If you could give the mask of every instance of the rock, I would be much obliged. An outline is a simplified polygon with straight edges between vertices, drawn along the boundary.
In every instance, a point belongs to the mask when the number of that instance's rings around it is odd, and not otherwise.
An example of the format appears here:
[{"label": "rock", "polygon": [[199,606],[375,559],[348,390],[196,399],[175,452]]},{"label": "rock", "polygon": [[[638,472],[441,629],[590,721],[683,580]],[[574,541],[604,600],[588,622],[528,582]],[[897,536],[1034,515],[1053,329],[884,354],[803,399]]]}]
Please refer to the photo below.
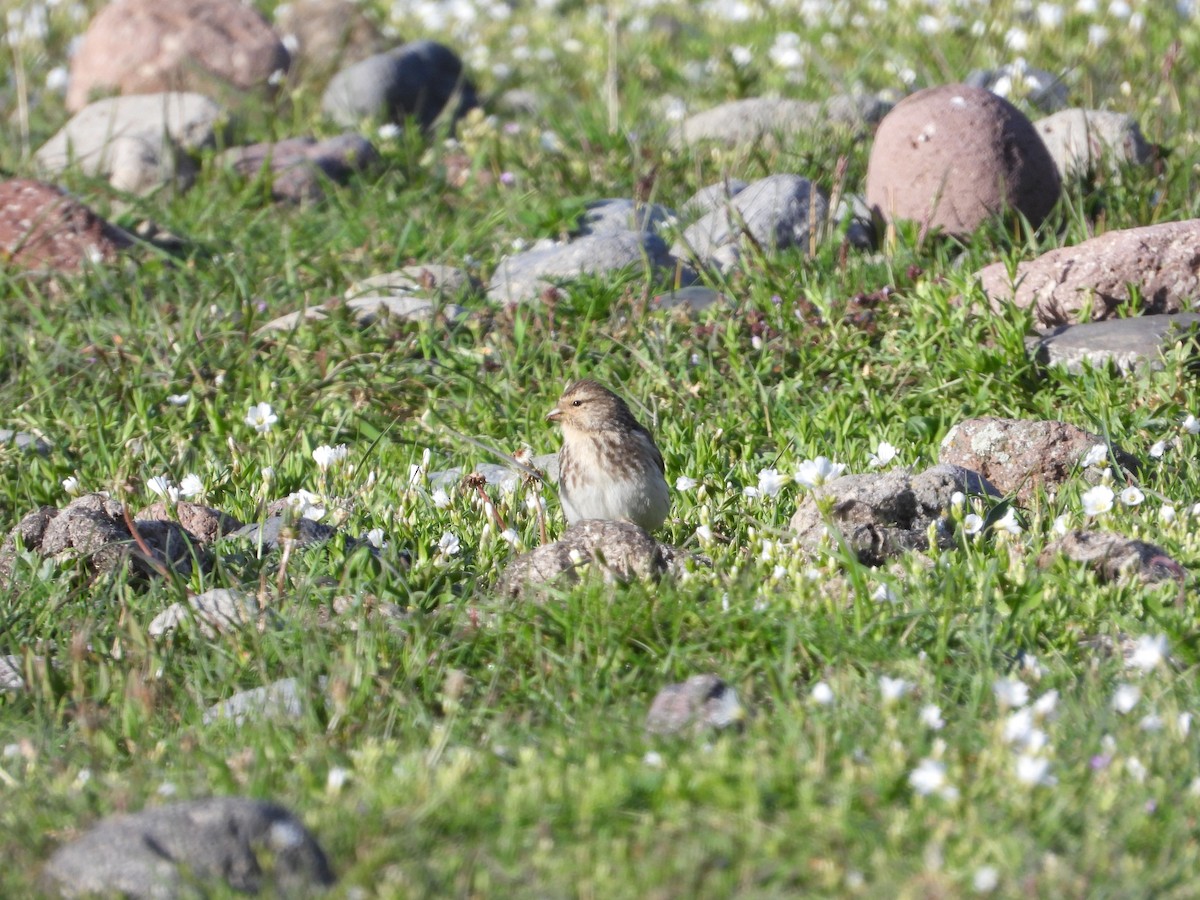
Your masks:
[{"label": "rock", "polygon": [[1047,71],[1028,66],[1023,58],[1019,58],[995,70],[976,70],[971,72],[965,81],[967,85],[988,90],[1005,99],[1013,101],[1024,100],[1044,111],[1051,112],[1063,109],[1068,103],[1068,89],[1060,78]]},{"label": "rock", "polygon": [[828,215],[827,197],[808,180],[796,175],[780,174],[760,179],[735,195],[728,204],[713,210],[688,227],[673,250],[678,257],[690,256],[710,265],[722,249],[739,247],[746,241],[767,252],[793,247],[808,248],[812,228],[820,230]]},{"label": "rock", "polygon": [[392,318],[405,321],[424,321],[441,315],[452,322],[464,317],[467,313],[466,309],[456,304],[439,304],[425,298],[406,296],[366,296],[347,301],[346,306],[352,311],[359,325],[368,326],[382,319]]},{"label": "rock", "polygon": [[886,221],[913,219],[925,230],[938,229],[954,237],[965,237],[990,218],[1009,209],[1024,215],[1036,228],[1057,203],[1061,188],[1057,168],[1033,126],[1012,104],[983,89],[960,85],[946,85],[919,91],[900,102],[879,125],[868,163],[866,194],[869,205]]},{"label": "rock", "polygon": [[862,195],[849,195],[841,199],[833,216],[833,220],[845,229],[845,240],[852,247],[862,250],[873,250],[876,245],[876,235],[874,218],[871,208]]},{"label": "rock", "polygon": [[1153,315],[1058,327],[1040,338],[1027,340],[1027,350],[1044,365],[1058,366],[1073,374],[1081,374],[1087,366],[1102,368],[1112,363],[1121,374],[1130,374],[1143,369],[1163,369],[1165,355],[1183,343],[1187,344],[1190,355],[1195,358],[1197,350],[1197,329],[1200,325],[1200,315],[1193,313]]},{"label": "rock", "polygon": [[157,639],[171,635],[183,624],[194,620],[202,635],[210,639],[220,634],[232,633],[241,630],[246,626],[253,626],[262,632],[274,618],[269,611],[263,611],[254,597],[243,592],[227,589],[212,589],[201,594],[190,597],[187,603],[174,603],[157,615],[151,622],[147,630],[150,636]]},{"label": "rock", "polygon": [[253,8],[235,0],[119,0],[101,8],[88,27],[77,52],[71,58],[67,108],[75,112],[86,106],[94,93],[145,94],[166,91],[192,90],[204,94],[259,90],[265,93],[274,73],[287,73],[289,53],[264,19]]},{"label": "rock", "polygon": [[1145,140],[1137,123],[1132,117],[1117,112],[1073,108],[1063,110],[1033,123],[1064,180],[1076,176],[1087,176],[1103,164],[1111,171],[1116,171],[1121,163],[1139,166],[1148,164],[1154,157],[1154,151]]},{"label": "rock", "polygon": [[1155,583],[1168,580],[1176,580],[1182,584],[1186,579],[1186,571],[1158,546],[1109,532],[1074,530],[1049,544],[1039,557],[1038,565],[1043,568],[1051,566],[1058,557],[1063,556],[1074,562],[1084,563],[1104,581],[1116,581],[1125,576],[1135,576],[1144,583]]},{"label": "rock", "polygon": [[358,62],[385,49],[385,40],[362,6],[353,0],[291,0],[275,9],[276,27],[286,46],[292,49],[294,69],[303,76],[323,80],[339,68]]},{"label": "rock", "polygon": [[369,57],[342,70],[330,81],[322,100],[323,112],[340,125],[348,127],[357,126],[363,119],[379,119],[400,124],[410,116],[427,129],[457,96],[450,116],[456,119],[478,104],[474,86],[464,75],[462,63],[457,54],[444,45],[428,40],[405,44],[388,52]]},{"label": "rock", "polygon": [[159,501],[145,508],[135,515],[135,523],[150,520],[177,521],[184,530],[199,543],[207,545],[243,527],[242,523],[233,517],[213,508],[182,500],[170,505],[164,501]]},{"label": "rock", "polygon": [[291,516],[283,514],[272,514],[264,522],[248,524],[234,532],[232,536],[251,542],[264,553],[271,552],[279,548],[282,542],[289,539],[295,541],[296,547],[305,547],[323,543],[331,539],[337,532],[334,527],[306,518],[295,520]]},{"label": "rock", "polygon": [[684,732],[699,734],[705,731],[719,731],[732,726],[740,726],[744,720],[745,714],[735,691],[715,674],[693,676],[683,683],[667,685],[656,695],[648,712],[645,727],[648,733],[662,735],[674,735]]},{"label": "rock", "polygon": [[24,676],[24,657],[17,655],[0,656],[0,693],[20,693],[26,689],[26,682]]},{"label": "rock", "polygon": [[46,455],[53,449],[53,445],[42,437],[25,432],[16,432],[10,429],[0,428],[0,446],[11,445],[22,452],[35,452],[41,455]]},{"label": "rock", "polygon": [[304,896],[335,883],[334,875],[319,844],[296,817],[279,805],[256,799],[237,797],[221,797],[167,805],[103,819],[71,843],[59,848],[46,864],[45,877],[64,897],[101,895],[146,898],[206,896],[219,884],[232,891],[255,893],[267,888],[275,896]]},{"label": "rock", "polygon": [[220,161],[244,177],[252,177],[268,170],[271,174],[272,199],[296,202],[321,200],[324,195],[324,183],[346,184],[354,174],[368,170],[379,161],[379,155],[371,143],[359,135],[349,133],[319,141],[310,137],[294,138],[274,143],[266,142],[230,149],[221,155]]},{"label": "rock", "polygon": [[1000,498],[1000,494],[992,484],[976,472],[955,465],[938,465],[916,475],[902,469],[881,473],[842,476],[810,491],[804,496],[790,522],[802,545],[813,551],[837,545],[828,532],[836,528],[862,564],[875,566],[907,550],[928,550],[930,525],[934,525],[939,547],[947,547],[953,544],[952,523],[941,514],[950,508],[954,493]]},{"label": "rock", "polygon": [[435,298],[460,298],[477,290],[479,286],[466,271],[451,266],[439,264],[409,265],[398,270],[369,277],[352,284],[345,294],[347,300],[369,295],[421,296]]},{"label": "rock", "polygon": [[106,179],[117,190],[135,194],[147,194],[168,184],[184,190],[191,185],[196,169],[192,154],[214,145],[223,127],[224,111],[217,103],[199,94],[169,92],[110,98],[96,101],[81,110],[36,152],[35,162],[42,172],[56,174],[76,166],[87,175]]},{"label": "rock", "polygon": [[496,303],[514,304],[537,300],[545,293],[582,276],[610,276],[633,271],[664,280],[674,277],[677,263],[660,237],[646,232],[624,231],[584,236],[570,243],[526,251],[501,260],[489,284],[487,292],[489,299]]},{"label": "rock", "polygon": [[1015,288],[1006,263],[994,263],[976,273],[995,311],[1012,302],[1023,309],[1032,307],[1037,326],[1042,330],[1079,322],[1086,314],[1093,321],[1102,321],[1120,314],[1130,299],[1130,285],[1137,289],[1142,314],[1162,314],[1197,310],[1200,293],[1200,267],[1196,263],[1196,248],[1200,241],[1200,218],[1109,232],[1074,246],[1051,250],[1016,267]]},{"label": "rock", "polygon": [[133,237],[109,223],[83,204],[55,186],[32,180],[11,179],[0,182],[0,250],[6,268],[22,269],[53,273],[77,273],[89,265],[110,264],[133,244]]},{"label": "rock", "polygon": [[[1084,469],[1081,462],[1092,448],[1105,442],[1103,438],[1064,422],[983,417],[964,420],[953,427],[942,440],[939,451],[939,463],[958,466],[978,472],[1005,495],[1015,495],[1021,505],[1031,504],[1040,489],[1052,496],[1062,484],[1081,474],[1092,483],[1097,483],[1107,463]],[[1111,451],[1123,468],[1132,473],[1138,469],[1138,459],[1114,446]]]},{"label": "rock", "polygon": [[772,148],[795,138],[815,132],[840,130],[862,133],[885,116],[891,105],[875,97],[853,96],[834,96],[825,103],[775,98],[750,98],[730,101],[705,111],[687,116],[673,136],[674,145],[679,146],[706,141],[718,142],[730,146],[764,146]]},{"label": "rock", "polygon": [[676,309],[683,310],[690,314],[695,314],[716,306],[731,306],[733,302],[728,296],[714,289],[699,285],[688,287],[654,296],[651,300],[651,308],[666,311]]},{"label": "rock", "polygon": [[739,179],[730,178],[702,187],[684,203],[682,209],[685,221],[693,220],[713,211],[727,208],[729,200],[748,187],[749,183]]},{"label": "rock", "polygon": [[582,520],[568,528],[558,541],[538,547],[519,556],[509,563],[498,581],[497,589],[503,596],[537,600],[539,587],[553,583],[576,583],[582,569],[592,567],[601,574],[606,582],[623,582],[638,578],[659,576],[667,572],[675,561],[677,551],[656,541],[638,526],[627,523],[598,520]]},{"label": "rock", "polygon": [[296,678],[285,678],[261,687],[238,692],[208,708],[203,715],[203,724],[211,724],[224,720],[232,722],[235,726],[241,726],[248,720],[259,721],[263,719],[298,720],[304,716],[309,702],[309,693]]},{"label": "rock", "polygon": [[579,236],[608,233],[632,231],[646,231],[658,234],[661,228],[675,222],[676,215],[672,209],[655,204],[645,204],[626,199],[613,198],[589,202],[576,232]]}]

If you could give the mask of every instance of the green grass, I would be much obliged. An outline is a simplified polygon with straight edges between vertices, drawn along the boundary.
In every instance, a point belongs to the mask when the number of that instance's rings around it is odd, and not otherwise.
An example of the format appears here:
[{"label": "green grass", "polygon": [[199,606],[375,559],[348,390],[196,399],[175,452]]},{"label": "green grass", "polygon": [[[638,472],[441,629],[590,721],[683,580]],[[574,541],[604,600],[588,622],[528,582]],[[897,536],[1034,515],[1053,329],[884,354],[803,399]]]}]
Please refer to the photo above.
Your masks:
[{"label": "green grass", "polygon": [[[245,792],[296,810],[329,852],[346,896],[724,897],[972,896],[981,868],[995,869],[997,897],[1186,897],[1195,892],[1200,749],[1178,717],[1200,712],[1195,578],[1177,607],[1173,589],[1102,583],[1073,564],[1035,565],[1059,514],[1082,526],[1082,477],[1024,511],[1025,533],[962,540],[953,550],[908,555],[875,572],[836,558],[806,561],[787,542],[800,487],[757,501],[742,494],[766,467],[787,473],[820,454],[862,473],[881,439],[899,447],[898,464],[928,466],[951,425],[976,414],[1061,419],[1104,434],[1145,461],[1143,505],[1117,508],[1099,524],[1159,544],[1191,572],[1200,564],[1198,437],[1181,430],[1198,385],[1182,359],[1139,375],[1038,373],[1025,357],[1026,314],[991,314],[970,273],[1109,230],[1195,216],[1200,24],[1147,2],[1140,34],[1102,12],[1044,30],[1001,3],[982,36],[972,36],[973,6],[941,36],[921,36],[914,11],[844,2],[846,25],[810,27],[790,12],[732,25],[680,5],[678,34],[621,14],[619,130],[607,130],[604,26],[576,2],[551,17],[523,7],[447,42],[488,61],[474,72],[486,96],[515,85],[545,93],[545,119],[511,131],[480,116],[460,124],[457,146],[410,136],[378,142],[385,164],[313,207],[277,207],[208,163],[187,195],[130,200],[72,173],[62,182],[125,226],[149,218],[185,240],[178,257],[143,247],[130,262],[50,284],[0,271],[0,427],[38,431],[55,444],[45,457],[0,447],[0,526],[6,531],[38,504],[65,505],[64,477],[142,507],[151,476],[199,474],[208,504],[253,522],[266,502],[303,488],[325,494],[345,535],[382,529],[390,544],[378,558],[339,539],[281,562],[223,543],[217,570],[177,584],[88,577],[77,566],[30,559],[0,591],[0,651],[27,658],[30,690],[0,697],[0,895],[28,896],[49,853],[103,815],[178,799]],[[1015,22],[1029,33],[1029,63],[1069,74],[1071,103],[1130,111],[1169,152],[1160,171],[1126,170],[1073,186],[1037,233],[990,226],[965,245],[919,240],[908,230],[887,254],[842,253],[832,238],[810,259],[792,250],[754,261],[732,280],[710,279],[738,303],[695,320],[644,310],[649,286],[636,279],[584,280],[555,306],[502,311],[475,297],[469,321],[358,328],[341,315],[290,333],[257,334],[275,316],[340,295],[353,280],[416,261],[463,265],[485,280],[512,244],[567,232],[584,202],[650,185],[654,201],[677,207],[702,184],[796,170],[829,191],[846,156],[845,191],[861,191],[870,142],[811,134],[773,151],[670,150],[654,101],[670,92],[696,108],[773,90],[810,100],[855,86],[901,93],[904,68],[924,87],[1013,59],[1004,36]],[[498,460],[483,449],[554,451],[558,437],[543,419],[567,379],[587,375],[615,387],[656,434],[671,480],[691,476],[660,538],[708,554],[714,565],[671,583],[565,588],[541,606],[499,600],[488,590],[514,552],[470,493],[453,492],[443,508],[410,469],[429,450],[429,471]],[[647,738],[641,724],[658,688],[709,671],[733,684],[751,714],[743,732],[696,740]],[[211,586],[247,588],[278,613],[279,627],[210,638],[190,629],[158,643],[145,630],[164,607]],[[34,149],[64,120],[62,102],[39,87],[78,27],[58,8],[47,41],[28,45],[0,81],[0,105],[14,122],[17,70],[35,92],[26,123]],[[1057,710],[1042,721],[1053,784],[1022,785],[994,682],[1012,677],[1029,684],[1031,701],[1057,690]],[[314,708],[296,721],[202,725],[212,703],[287,676],[309,685]],[[297,85],[273,118],[249,117],[247,139],[333,130],[318,118],[319,85]],[[1141,676],[1080,639],[1166,634],[1175,664]],[[490,500],[523,549],[540,542],[535,485]],[[766,53],[784,30],[800,33],[808,55],[794,85]],[[318,614],[340,597],[388,601],[407,613],[396,621],[354,610],[327,626]],[[956,796],[920,796],[909,776],[927,758],[939,759]],[[18,127],[0,134],[0,168],[30,175]],[[322,476],[310,451],[345,442],[350,463]],[[511,53],[517,23],[556,59],[538,62]],[[280,422],[261,436],[242,421],[255,402],[271,402]],[[449,185],[445,162],[461,152],[485,178]],[[851,299],[887,286],[894,291],[864,323]],[[1139,703],[1123,716],[1111,704],[1119,683],[1140,687]],[[564,527],[552,487],[542,490],[553,536]],[[899,701],[881,700],[881,676],[909,682]],[[722,54],[734,42],[755,51],[745,72]],[[1111,28],[1104,48],[1088,47],[1088,23]],[[461,539],[457,555],[437,554],[444,532]],[[943,729],[922,724],[925,706],[940,706]],[[833,689],[831,706],[811,699],[818,681]],[[392,23],[406,37],[426,34],[412,19]],[[540,131],[558,134],[562,153],[544,150]],[[722,60],[696,81],[690,61]],[[1160,461],[1146,454],[1159,439],[1172,443]]]}]

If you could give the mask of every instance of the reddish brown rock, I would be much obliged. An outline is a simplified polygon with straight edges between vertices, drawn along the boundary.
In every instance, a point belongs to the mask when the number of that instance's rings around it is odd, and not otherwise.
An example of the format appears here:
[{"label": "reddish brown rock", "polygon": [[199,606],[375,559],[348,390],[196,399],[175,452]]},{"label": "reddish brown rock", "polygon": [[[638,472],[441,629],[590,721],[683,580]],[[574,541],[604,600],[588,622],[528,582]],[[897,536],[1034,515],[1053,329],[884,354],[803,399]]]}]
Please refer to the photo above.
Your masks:
[{"label": "reddish brown rock", "polygon": [[357,62],[385,50],[387,43],[360,3],[353,0],[294,0],[276,8],[275,16],[277,29],[294,52],[294,61],[301,69],[304,76],[325,77],[340,68]]},{"label": "reddish brown rock", "polygon": [[234,0],[118,0],[104,7],[90,23],[78,52],[71,59],[67,107],[74,112],[86,106],[94,94],[132,94],[187,90],[210,93],[214,87],[247,90],[266,88],[273,73],[287,70],[290,55],[266,21],[249,6]]},{"label": "reddish brown rock", "polygon": [[203,544],[211,544],[219,538],[232,533],[243,527],[243,523],[233,517],[211,507],[185,501],[179,501],[172,505],[161,500],[138,512],[134,522],[139,523],[146,521],[175,521],[192,537]]},{"label": "reddish brown rock", "polygon": [[133,244],[130,235],[103,219],[83,204],[55,186],[32,180],[12,179],[0,183],[0,268],[72,273],[81,270],[88,263],[112,263],[121,251]]},{"label": "reddish brown rock", "polygon": [[[1081,474],[1081,461],[1093,447],[1105,443],[1101,437],[1064,422],[981,417],[966,420],[955,425],[943,440],[939,452],[939,462],[961,466],[980,473],[999,490],[1025,504],[1030,503],[1039,487],[1052,495],[1067,479]],[[1137,469],[1137,460],[1118,448],[1112,448],[1118,463],[1131,473]],[[1100,471],[1110,464],[1106,462],[1082,472],[1085,478],[1090,474],[1098,479]]]},{"label": "reddish brown rock", "polygon": [[899,103],[879,124],[868,166],[866,190],[868,204],[888,221],[907,219],[918,221],[924,229],[939,229],[953,236],[967,236],[985,221],[1003,210],[1016,210],[1037,226],[1056,204],[1062,185],[1054,162],[1030,121],[1010,103],[986,90],[962,85],[945,85],[917,92]]},{"label": "reddish brown rock", "polygon": [[1172,580],[1182,583],[1186,578],[1186,571],[1161,548],[1149,543],[1109,532],[1074,530],[1047,546],[1039,557],[1038,564],[1044,568],[1050,565],[1060,556],[1088,565],[1103,581],[1117,581],[1123,576],[1134,576],[1146,584]]},{"label": "reddish brown rock", "polygon": [[715,674],[696,675],[684,682],[666,686],[656,695],[648,712],[645,727],[648,733],[660,735],[674,735],[686,732],[695,735],[741,725],[745,718],[745,713],[734,690]]},{"label": "reddish brown rock", "polygon": [[1130,285],[1135,286],[1141,299],[1139,309],[1144,315],[1197,311],[1200,292],[1200,218],[1184,221],[1109,232],[1074,246],[1052,250],[1017,266],[1015,284],[1006,263],[994,263],[976,273],[994,310],[1013,303],[1023,309],[1032,307],[1037,326],[1042,330],[1083,321],[1098,321],[1114,317],[1130,300]]}]

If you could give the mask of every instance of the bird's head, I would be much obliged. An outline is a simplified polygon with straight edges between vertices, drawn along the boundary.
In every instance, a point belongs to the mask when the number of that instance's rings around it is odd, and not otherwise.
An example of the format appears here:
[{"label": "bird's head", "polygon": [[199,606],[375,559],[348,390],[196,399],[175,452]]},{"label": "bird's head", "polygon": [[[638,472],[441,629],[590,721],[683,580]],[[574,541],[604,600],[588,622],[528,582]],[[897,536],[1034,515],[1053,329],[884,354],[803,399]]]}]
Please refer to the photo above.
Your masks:
[{"label": "bird's head", "polygon": [[555,406],[546,416],[549,421],[556,422],[566,429],[588,432],[597,432],[609,430],[623,426],[637,428],[638,424],[624,400],[597,382],[589,379],[584,379],[569,385]]}]

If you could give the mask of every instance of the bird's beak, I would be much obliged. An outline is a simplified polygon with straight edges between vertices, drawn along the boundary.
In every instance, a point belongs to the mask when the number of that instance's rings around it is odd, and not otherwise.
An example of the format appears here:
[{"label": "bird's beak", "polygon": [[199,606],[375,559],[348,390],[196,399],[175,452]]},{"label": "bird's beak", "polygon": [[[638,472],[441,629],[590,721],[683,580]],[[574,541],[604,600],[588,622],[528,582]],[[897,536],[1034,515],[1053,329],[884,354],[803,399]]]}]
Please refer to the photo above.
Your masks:
[{"label": "bird's beak", "polygon": [[546,420],[552,422],[556,421],[562,416],[562,410],[555,406],[546,416]]}]

